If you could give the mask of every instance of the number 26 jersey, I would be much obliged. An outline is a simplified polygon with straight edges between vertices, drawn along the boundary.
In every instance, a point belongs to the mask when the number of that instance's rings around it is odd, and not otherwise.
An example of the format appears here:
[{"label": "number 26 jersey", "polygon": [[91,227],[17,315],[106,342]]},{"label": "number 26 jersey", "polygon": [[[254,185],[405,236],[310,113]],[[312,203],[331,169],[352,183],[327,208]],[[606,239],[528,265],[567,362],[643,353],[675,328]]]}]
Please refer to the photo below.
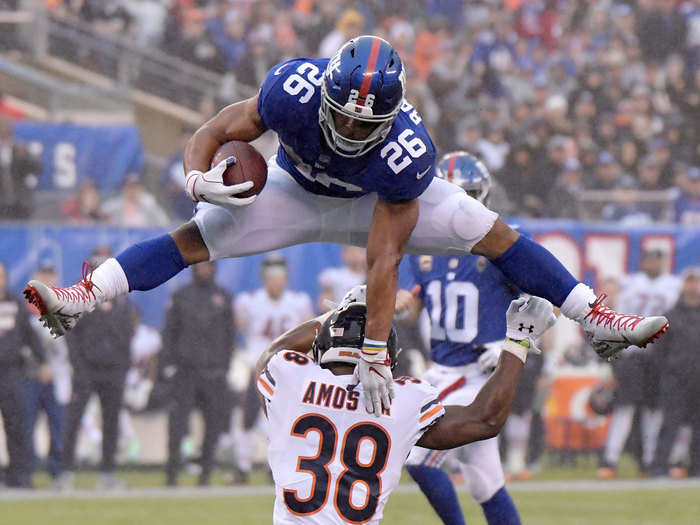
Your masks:
[{"label": "number 26 jersey", "polygon": [[337,376],[317,365],[307,356],[292,351],[282,351],[274,356],[258,380],[258,390],[265,399],[270,443],[268,453],[276,489],[273,524],[278,525],[301,524],[378,524],[388,497],[399,481],[403,465],[412,447],[427,429],[445,414],[434,387],[417,379],[405,377],[396,380],[395,389],[396,396],[390,408],[378,418],[364,411],[364,396],[360,385],[348,390],[348,385],[354,383],[352,374]]},{"label": "number 26 jersey", "polygon": [[356,158],[348,158],[335,154],[325,144],[319,122],[322,76],[330,59],[299,58],[284,62],[272,68],[262,85],[258,97],[258,111],[266,128],[273,130],[278,134],[280,145],[277,156],[277,163],[309,192],[333,197],[350,198],[376,192],[381,199],[390,202],[415,199],[426,189],[434,176],[435,148],[417,112],[405,99],[386,139],[364,155]]}]

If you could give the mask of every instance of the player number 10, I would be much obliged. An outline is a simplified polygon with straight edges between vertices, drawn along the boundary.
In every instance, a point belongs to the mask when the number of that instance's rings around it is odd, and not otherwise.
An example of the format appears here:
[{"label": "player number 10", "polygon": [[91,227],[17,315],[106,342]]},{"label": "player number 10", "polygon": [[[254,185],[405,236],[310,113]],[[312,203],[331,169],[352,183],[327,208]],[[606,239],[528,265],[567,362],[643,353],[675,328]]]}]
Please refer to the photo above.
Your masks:
[{"label": "player number 10", "polygon": [[[442,295],[443,290],[441,281],[435,280],[429,283],[426,290],[432,304],[430,311],[431,317],[431,338],[435,340],[443,340],[448,339],[452,342],[459,343],[469,343],[478,335],[478,309],[479,289],[471,282],[452,281],[446,284],[444,291],[444,302]],[[459,304],[460,296],[463,301],[461,327],[457,328],[458,322]],[[443,316],[443,306],[445,311]]]}]

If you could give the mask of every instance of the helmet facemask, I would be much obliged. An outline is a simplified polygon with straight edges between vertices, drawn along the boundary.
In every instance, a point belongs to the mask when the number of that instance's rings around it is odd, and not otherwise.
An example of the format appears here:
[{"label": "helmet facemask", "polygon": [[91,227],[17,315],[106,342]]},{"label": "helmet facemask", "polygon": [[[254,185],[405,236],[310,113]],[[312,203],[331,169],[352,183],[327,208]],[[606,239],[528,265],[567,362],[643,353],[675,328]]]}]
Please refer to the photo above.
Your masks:
[{"label": "helmet facemask", "polygon": [[[343,363],[355,365],[359,362],[365,332],[366,314],[366,304],[362,302],[351,302],[343,306],[339,306],[325,322],[317,334],[312,346],[312,353],[315,362],[322,366],[337,363]],[[400,351],[396,331],[392,325],[387,345],[388,356],[391,360],[391,368],[395,368]]]},{"label": "helmet facemask", "polygon": [[485,178],[473,183],[465,183],[459,186],[471,197],[479,201],[485,205],[488,205],[488,198],[491,185],[491,180]]},{"label": "helmet facemask", "polygon": [[[376,116],[372,110],[373,94],[368,94],[363,106],[354,101],[350,100],[343,106],[329,95],[326,85],[327,79],[331,77],[331,66],[335,63],[332,59],[326,70],[321,87],[321,103],[319,111],[319,124],[327,144],[334,153],[347,158],[360,157],[385,140],[402,105],[403,98],[397,103],[395,108],[390,113]],[[336,128],[334,113],[368,123],[375,124],[375,128],[363,139],[353,139],[343,136]],[[401,73],[402,86],[405,82],[403,70]]]}]

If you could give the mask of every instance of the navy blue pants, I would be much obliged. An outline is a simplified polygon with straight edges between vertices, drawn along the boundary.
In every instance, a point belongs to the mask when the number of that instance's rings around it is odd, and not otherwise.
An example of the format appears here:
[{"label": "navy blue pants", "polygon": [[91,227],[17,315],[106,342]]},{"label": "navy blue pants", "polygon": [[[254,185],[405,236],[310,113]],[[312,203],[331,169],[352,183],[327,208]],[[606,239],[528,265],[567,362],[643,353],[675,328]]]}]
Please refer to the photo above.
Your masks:
[{"label": "navy blue pants", "polygon": [[50,445],[48,457],[48,468],[50,475],[54,478],[60,475],[62,471],[62,448],[65,417],[65,405],[59,403],[55,397],[53,383],[43,384],[35,379],[27,379],[27,427],[29,434],[28,444],[32,472],[36,467],[36,456],[34,446],[34,434],[36,422],[40,410],[44,411],[47,417],[50,435]]},{"label": "navy blue pants", "polygon": [[30,487],[29,457],[27,447],[26,407],[25,396],[26,389],[23,372],[19,366],[0,367],[0,414],[3,420],[5,431],[9,464],[5,473],[5,484],[10,487]]}]

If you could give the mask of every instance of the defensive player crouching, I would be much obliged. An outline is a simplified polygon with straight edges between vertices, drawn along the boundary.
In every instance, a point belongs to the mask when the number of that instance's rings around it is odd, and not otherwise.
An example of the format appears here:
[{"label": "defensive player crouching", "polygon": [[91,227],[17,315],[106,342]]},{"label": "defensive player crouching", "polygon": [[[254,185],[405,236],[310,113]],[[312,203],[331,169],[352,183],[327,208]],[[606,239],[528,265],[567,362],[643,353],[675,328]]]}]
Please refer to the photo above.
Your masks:
[{"label": "defensive player crouching", "polygon": [[[269,460],[276,486],[273,523],[277,524],[379,523],[390,493],[398,484],[405,459],[414,444],[437,450],[452,448],[497,435],[509,412],[529,348],[555,321],[551,304],[542,298],[514,299],[506,315],[511,339],[506,339],[496,370],[469,406],[442,406],[436,389],[420,379],[402,377],[395,380],[395,397],[389,410],[383,410],[379,418],[369,417],[362,408],[366,392],[352,375],[360,358],[366,323],[366,303],[344,301],[336,310],[303,324],[278,338],[260,359],[258,384],[268,420],[270,441]],[[393,366],[399,349],[393,328],[387,344]]]},{"label": "defensive player crouching", "polygon": [[[643,346],[663,333],[668,325],[664,317],[645,318],[611,311],[585,284],[578,282],[550,252],[511,229],[492,212],[451,183],[434,177],[435,148],[417,111],[405,98],[405,71],[400,57],[389,43],[375,36],[360,36],[349,41],[330,59],[297,58],[272,67],[256,96],[229,106],[199,128],[185,149],[186,191],[198,204],[194,218],[171,233],[134,245],[108,260],[71,287],[59,288],[31,280],[25,289],[26,298],[40,310],[42,320],[57,338],[72,328],[83,314],[100,303],[135,290],[149,290],[164,283],[189,265],[203,261],[261,253],[296,244],[324,241],[367,247],[367,336],[358,368],[367,397],[366,410],[377,413],[389,406],[393,388],[385,344],[391,327],[398,275],[397,268],[404,252],[443,254],[475,253],[487,257],[522,291],[550,300],[566,316],[579,322],[601,356],[608,358],[631,344]],[[221,145],[232,140],[252,141],[269,129],[276,131],[281,144],[276,156],[268,161],[267,184],[258,196],[238,198],[253,186],[252,181],[230,186],[223,185],[222,173],[235,160],[232,156],[211,168],[212,157]]]}]

